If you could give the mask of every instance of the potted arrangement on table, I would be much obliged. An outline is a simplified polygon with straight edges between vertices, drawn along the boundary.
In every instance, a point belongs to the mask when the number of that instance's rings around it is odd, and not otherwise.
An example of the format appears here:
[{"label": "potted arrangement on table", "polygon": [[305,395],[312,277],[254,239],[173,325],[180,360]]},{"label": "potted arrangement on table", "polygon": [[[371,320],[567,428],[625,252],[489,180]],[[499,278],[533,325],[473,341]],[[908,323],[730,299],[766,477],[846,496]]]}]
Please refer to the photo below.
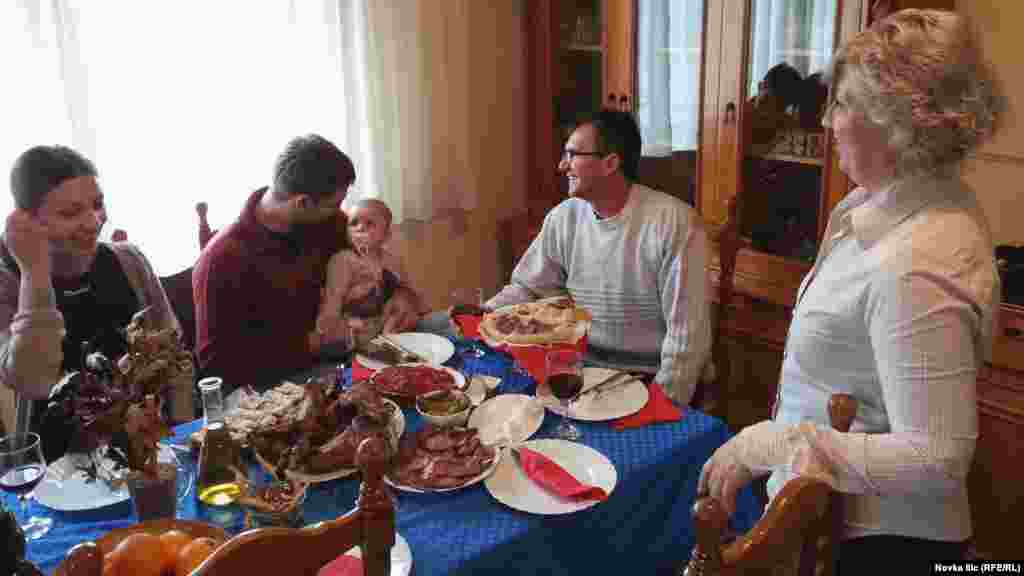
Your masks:
[{"label": "potted arrangement on table", "polygon": [[135,314],[123,332],[128,350],[115,364],[99,352],[87,353],[82,363],[84,370],[66,375],[51,401],[47,416],[63,416],[66,428],[71,432],[67,452],[78,456],[73,465],[86,468],[88,476],[107,482],[115,491],[126,484],[139,518],[173,517],[176,504],[176,465],[159,461],[159,440],[170,435],[170,429],[163,415],[163,397],[166,392],[185,385],[191,395],[193,369],[191,355],[181,345],[173,329],[154,330],[146,324],[146,309]]}]

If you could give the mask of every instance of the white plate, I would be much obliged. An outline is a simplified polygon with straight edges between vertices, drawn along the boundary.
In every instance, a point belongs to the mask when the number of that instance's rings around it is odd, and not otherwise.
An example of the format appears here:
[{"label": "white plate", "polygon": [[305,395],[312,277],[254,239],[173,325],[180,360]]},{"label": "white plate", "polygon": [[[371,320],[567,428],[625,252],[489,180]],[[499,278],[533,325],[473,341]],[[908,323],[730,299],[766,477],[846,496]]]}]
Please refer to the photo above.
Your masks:
[{"label": "white plate", "polygon": [[[358,468],[343,468],[335,471],[317,474],[306,473],[300,471],[286,470],[285,473],[288,477],[298,481],[309,483],[319,483],[337,479],[349,476],[359,471]],[[397,446],[405,428],[405,421],[403,413],[398,405],[386,398],[382,399],[393,406],[393,417],[388,426],[391,440],[392,449],[397,451]]]},{"label": "white plate", "polygon": [[426,489],[398,484],[391,480],[389,476],[385,475],[384,478],[385,483],[394,488],[405,492],[416,493],[439,493],[455,491],[474,485],[486,479],[496,470],[502,459],[504,451],[500,449],[496,451],[495,457],[491,464],[480,474],[470,479],[462,485],[450,488]]},{"label": "white plate", "polygon": [[[446,338],[434,334],[426,333],[409,332],[408,333],[391,334],[387,336],[404,348],[425,358],[428,364],[439,366],[451,358],[455,351],[454,345]],[[369,369],[376,370],[389,366],[388,364],[378,361],[358,353],[356,357],[360,364]]]},{"label": "white plate", "polygon": [[[406,540],[401,535],[396,533],[395,538],[395,543],[391,550],[391,576],[407,576],[411,573],[413,560],[411,550]],[[357,546],[347,551],[346,555],[361,559],[361,549]]]},{"label": "white plate", "polygon": [[488,445],[499,444],[520,443],[531,437],[540,427],[544,418],[544,408],[533,396],[518,394],[503,394],[486,401],[473,411],[468,422],[468,427],[477,429],[481,442]]},{"label": "white plate", "polygon": [[[467,387],[467,383],[464,375],[458,371],[446,366],[434,365],[419,363],[411,363],[407,364],[400,364],[393,366],[394,368],[405,367],[425,366],[437,370],[445,371],[453,377],[455,389],[463,390]],[[412,399],[417,395],[407,394],[396,394],[378,390],[378,393],[387,396]],[[374,376],[370,376],[370,381],[372,384]],[[375,371],[374,375],[378,374]]]},{"label": "white plate", "polygon": [[[567,514],[591,507],[600,502],[596,500],[580,501],[567,500],[550,493],[528,478],[522,471],[515,456],[509,455],[485,482],[485,487],[497,500],[515,509],[530,513],[548,515]],[[612,463],[603,454],[583,444],[556,439],[542,439],[525,442],[523,446],[543,454],[565,469],[582,483],[601,487],[610,495],[617,484],[617,473]]]},{"label": "white plate", "polygon": [[[635,378],[632,382],[600,392],[585,395],[570,405],[569,418],[584,421],[606,421],[634,414],[645,406],[649,398],[647,386]],[[597,367],[585,367],[583,371],[584,381],[584,390],[597,384],[607,377],[617,373],[625,374],[619,378],[626,379],[626,374],[619,371]],[[565,411],[557,399],[549,394],[544,394],[537,397],[547,409],[561,416]]]},{"label": "white plate", "polygon": [[[91,460],[87,454],[66,454],[48,466],[47,474],[34,490],[35,499],[41,504],[49,508],[60,511],[77,511],[97,509],[121,503],[130,499],[130,494],[126,484],[115,490],[105,481],[99,478],[90,480],[81,468],[88,465]],[[174,462],[175,458],[171,449],[165,446],[160,446],[159,460],[163,462]],[[113,466],[113,461],[105,460],[108,465]]]}]

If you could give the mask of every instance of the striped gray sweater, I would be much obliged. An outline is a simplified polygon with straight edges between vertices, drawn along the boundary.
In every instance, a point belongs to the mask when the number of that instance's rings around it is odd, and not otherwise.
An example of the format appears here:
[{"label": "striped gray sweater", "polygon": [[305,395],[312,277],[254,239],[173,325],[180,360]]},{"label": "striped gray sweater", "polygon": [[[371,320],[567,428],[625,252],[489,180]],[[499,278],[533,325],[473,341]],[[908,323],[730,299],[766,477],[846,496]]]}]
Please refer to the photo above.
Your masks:
[{"label": "striped gray sweater", "polygon": [[686,405],[691,398],[698,378],[709,357],[711,341],[708,296],[709,283],[706,268],[708,253],[707,234],[700,216],[690,206],[672,196],[634,183],[624,209],[614,217],[600,220],[588,202],[572,197],[548,212],[541,230],[514,270],[510,284],[487,303],[496,307],[567,293],[593,315],[588,355],[593,363],[626,369],[656,372],[655,379],[672,398]]}]

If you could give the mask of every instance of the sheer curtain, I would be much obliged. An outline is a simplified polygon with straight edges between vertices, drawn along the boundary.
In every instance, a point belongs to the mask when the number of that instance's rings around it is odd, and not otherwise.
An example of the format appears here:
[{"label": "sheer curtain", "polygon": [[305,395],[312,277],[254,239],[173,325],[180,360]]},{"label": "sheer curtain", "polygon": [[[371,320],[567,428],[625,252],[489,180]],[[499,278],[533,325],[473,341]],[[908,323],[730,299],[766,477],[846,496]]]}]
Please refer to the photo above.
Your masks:
[{"label": "sheer curtain", "polygon": [[703,0],[640,0],[638,4],[637,67],[638,80],[637,95],[638,117],[645,156],[668,156],[673,151],[696,150],[699,124],[699,114],[701,49],[701,28],[703,20]]},{"label": "sheer curtain", "polygon": [[793,66],[805,76],[824,70],[832,57],[837,5],[837,0],[755,0],[753,6],[750,63],[750,73],[748,79],[748,96],[756,96],[758,84],[770,68],[782,62],[786,62]]},{"label": "sheer curtain", "polygon": [[359,185],[359,192],[351,197],[375,196],[387,201],[397,220],[424,220],[456,210],[471,210],[476,207],[477,175],[471,157],[469,101],[471,86],[470,54],[471,0],[369,0],[366,4],[367,62],[370,73],[366,75],[367,113],[374,125],[367,133],[366,151],[370,172],[376,179]]},{"label": "sheer curtain", "polygon": [[[467,89],[462,30],[468,29],[464,0],[408,2],[377,0],[203,0],[104,2],[89,0],[22,0],[0,3],[0,75],[8,80],[0,109],[0,155],[5,178],[16,155],[32,144],[64,142],[95,161],[110,210],[106,234],[119,227],[147,254],[161,275],[189,267],[197,255],[195,202],[208,201],[211,225],[218,228],[232,222],[250,191],[269,182],[275,157],[291,137],[312,131],[327,137],[352,157],[357,167],[357,194],[380,197],[392,204],[398,218],[428,218],[451,207],[472,209],[471,174],[462,162],[468,138],[456,112]],[[0,194],[0,209],[5,213],[12,206],[9,193]]]}]

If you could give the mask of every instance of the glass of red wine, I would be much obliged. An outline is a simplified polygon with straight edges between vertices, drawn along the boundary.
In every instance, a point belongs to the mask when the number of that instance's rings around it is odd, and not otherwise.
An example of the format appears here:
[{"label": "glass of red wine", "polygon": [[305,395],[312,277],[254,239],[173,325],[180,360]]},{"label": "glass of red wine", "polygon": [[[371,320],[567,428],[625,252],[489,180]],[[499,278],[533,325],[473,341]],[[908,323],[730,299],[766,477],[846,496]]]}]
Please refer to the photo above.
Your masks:
[{"label": "glass of red wine", "polygon": [[[43,456],[40,436],[34,433],[8,435],[0,438],[0,490],[17,495],[20,505],[22,518],[28,513],[28,504],[35,486],[45,477],[47,466]],[[36,540],[48,532],[52,524],[51,518],[33,516],[22,521],[21,526],[27,540]]]},{"label": "glass of red wine", "polygon": [[579,393],[583,385],[582,369],[583,365],[583,354],[575,349],[555,349],[547,352],[545,356],[546,362],[546,385],[550,390],[552,395],[560,401],[563,410],[562,421],[555,432],[557,437],[566,440],[573,441],[578,440],[581,434],[578,428],[569,419],[572,398]]}]

